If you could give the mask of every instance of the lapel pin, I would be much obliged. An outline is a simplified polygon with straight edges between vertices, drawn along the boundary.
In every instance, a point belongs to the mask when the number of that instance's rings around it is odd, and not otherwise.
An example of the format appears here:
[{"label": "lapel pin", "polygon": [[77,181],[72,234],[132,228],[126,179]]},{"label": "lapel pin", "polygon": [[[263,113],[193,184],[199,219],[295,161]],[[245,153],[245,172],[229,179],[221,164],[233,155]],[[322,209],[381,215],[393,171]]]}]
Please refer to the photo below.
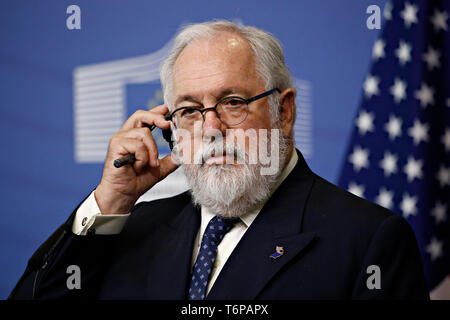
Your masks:
[{"label": "lapel pin", "polygon": [[270,255],[270,258],[275,259],[276,259],[283,255],[284,253],[284,247],[278,246],[276,246],[276,252]]}]

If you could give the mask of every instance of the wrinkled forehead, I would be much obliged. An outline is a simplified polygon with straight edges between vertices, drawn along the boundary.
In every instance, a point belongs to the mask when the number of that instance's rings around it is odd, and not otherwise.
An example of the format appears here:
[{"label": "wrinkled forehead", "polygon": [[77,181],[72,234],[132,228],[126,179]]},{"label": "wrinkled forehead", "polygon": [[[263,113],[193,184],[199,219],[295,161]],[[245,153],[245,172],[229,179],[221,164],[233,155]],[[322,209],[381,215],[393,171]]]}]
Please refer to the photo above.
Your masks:
[{"label": "wrinkled forehead", "polygon": [[201,82],[208,79],[213,82],[224,81],[231,80],[227,78],[240,79],[244,81],[249,81],[257,78],[255,66],[255,61],[254,54],[247,40],[235,33],[225,32],[220,32],[209,38],[203,38],[196,40],[185,47],[175,62],[173,76],[173,81],[175,92],[182,86],[186,85],[190,86],[197,81]]},{"label": "wrinkled forehead", "polygon": [[180,54],[175,64],[175,68],[183,64],[187,55],[191,59],[195,57],[199,58],[199,62],[202,62],[202,58],[218,58],[219,56],[223,59],[228,59],[232,62],[230,59],[234,59],[239,58],[240,61],[244,59],[248,62],[253,61],[253,52],[247,40],[237,33],[227,32],[222,31],[205,38],[200,38],[187,45]]}]

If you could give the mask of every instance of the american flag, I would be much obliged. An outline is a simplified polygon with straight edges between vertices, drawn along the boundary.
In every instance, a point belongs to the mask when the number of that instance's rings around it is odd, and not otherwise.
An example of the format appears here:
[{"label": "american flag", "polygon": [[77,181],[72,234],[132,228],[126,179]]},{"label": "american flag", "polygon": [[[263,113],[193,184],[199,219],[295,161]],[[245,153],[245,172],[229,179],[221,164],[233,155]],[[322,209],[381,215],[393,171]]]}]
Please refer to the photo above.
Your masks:
[{"label": "american flag", "polygon": [[372,66],[363,83],[363,97],[355,118],[355,124],[339,182],[340,186],[359,196],[385,207],[406,218],[414,230],[421,251],[425,273],[430,291],[437,287],[450,273],[450,66],[450,42],[449,27],[450,1],[401,0],[387,2],[383,12],[384,24],[380,37],[375,41],[372,52]]}]

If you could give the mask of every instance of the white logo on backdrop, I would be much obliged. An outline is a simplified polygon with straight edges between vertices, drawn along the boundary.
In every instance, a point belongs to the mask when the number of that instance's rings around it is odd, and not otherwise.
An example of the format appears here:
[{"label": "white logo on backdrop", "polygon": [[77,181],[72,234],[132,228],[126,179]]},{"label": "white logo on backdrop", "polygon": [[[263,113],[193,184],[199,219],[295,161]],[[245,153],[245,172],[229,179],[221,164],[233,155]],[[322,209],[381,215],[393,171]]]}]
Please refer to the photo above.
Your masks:
[{"label": "white logo on backdrop", "polygon": [[126,84],[159,82],[159,66],[172,47],[172,41],[169,41],[164,47],[157,51],[148,55],[77,67],[73,74],[74,110],[75,161],[79,163],[96,163],[103,162],[105,157],[109,140],[112,135],[119,130],[127,116],[126,101]]}]

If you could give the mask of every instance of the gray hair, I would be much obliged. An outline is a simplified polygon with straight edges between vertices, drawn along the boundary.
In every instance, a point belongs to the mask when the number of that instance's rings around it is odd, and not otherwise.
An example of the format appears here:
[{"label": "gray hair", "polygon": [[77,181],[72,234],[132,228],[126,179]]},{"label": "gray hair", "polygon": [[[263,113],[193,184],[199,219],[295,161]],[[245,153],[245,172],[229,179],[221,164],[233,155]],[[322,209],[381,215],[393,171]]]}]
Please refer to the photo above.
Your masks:
[{"label": "gray hair", "polygon": [[[219,32],[225,31],[235,33],[247,40],[254,54],[256,65],[256,72],[265,84],[266,91],[274,88],[278,88],[282,91],[288,88],[293,88],[292,81],[288,68],[285,64],[283,50],[280,43],[274,36],[269,33],[257,28],[249,26],[242,26],[226,20],[218,20],[214,21],[187,25],[179,32],[175,39],[173,48],[169,55],[163,63],[161,68],[160,75],[164,96],[164,100],[170,111],[172,110],[173,70],[176,61],[184,48],[189,44],[199,39],[209,39]],[[273,122],[278,122],[279,116],[279,94],[270,95],[269,102]]]}]

